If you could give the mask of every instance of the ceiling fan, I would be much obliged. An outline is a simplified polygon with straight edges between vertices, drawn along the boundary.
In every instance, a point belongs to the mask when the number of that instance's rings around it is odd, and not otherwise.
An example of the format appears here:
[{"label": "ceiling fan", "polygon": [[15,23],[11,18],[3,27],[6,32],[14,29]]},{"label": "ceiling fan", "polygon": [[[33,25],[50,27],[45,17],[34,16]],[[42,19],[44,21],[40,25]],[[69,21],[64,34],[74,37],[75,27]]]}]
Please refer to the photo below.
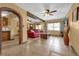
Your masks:
[{"label": "ceiling fan", "polygon": [[43,12],[44,17],[45,16],[49,16],[53,15],[54,12],[57,12],[57,10],[50,11],[49,9],[45,9]]}]

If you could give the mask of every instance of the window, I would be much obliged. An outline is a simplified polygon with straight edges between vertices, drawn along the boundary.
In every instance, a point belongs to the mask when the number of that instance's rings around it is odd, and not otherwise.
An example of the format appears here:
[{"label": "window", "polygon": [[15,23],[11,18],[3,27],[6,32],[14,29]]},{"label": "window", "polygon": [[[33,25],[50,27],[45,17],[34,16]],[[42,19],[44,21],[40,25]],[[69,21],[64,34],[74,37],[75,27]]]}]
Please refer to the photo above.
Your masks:
[{"label": "window", "polygon": [[54,30],[60,31],[60,23],[54,23]]},{"label": "window", "polygon": [[53,30],[53,23],[49,23],[51,24],[47,24],[47,30]]},{"label": "window", "polygon": [[41,31],[42,27],[41,25],[40,25],[36,25],[36,29],[40,29]]},{"label": "window", "polygon": [[53,30],[60,31],[60,23],[51,23],[47,24],[47,30]]},{"label": "window", "polygon": [[42,28],[42,26],[40,24],[39,27],[40,31]]},{"label": "window", "polygon": [[36,29],[39,29],[39,27],[40,26],[36,25]]}]

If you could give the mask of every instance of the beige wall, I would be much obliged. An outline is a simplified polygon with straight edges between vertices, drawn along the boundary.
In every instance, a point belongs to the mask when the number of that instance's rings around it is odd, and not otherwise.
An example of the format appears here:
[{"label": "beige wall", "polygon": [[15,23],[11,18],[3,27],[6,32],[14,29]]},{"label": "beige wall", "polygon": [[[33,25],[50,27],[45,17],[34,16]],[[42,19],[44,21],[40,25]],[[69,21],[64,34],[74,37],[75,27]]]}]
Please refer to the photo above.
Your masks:
[{"label": "beige wall", "polygon": [[15,35],[20,34],[18,33],[19,27],[20,26],[17,26],[18,21],[19,23],[19,18],[17,16],[13,15],[9,15],[7,16],[8,20],[8,28],[10,29],[11,33],[11,39],[14,39]]},{"label": "beige wall", "polygon": [[52,31],[54,30],[47,31],[47,29],[46,25],[49,23],[54,23],[58,22],[63,23],[65,21],[62,19],[57,19],[53,20],[54,19],[44,22],[37,23],[34,25],[38,24],[41,24],[42,26],[42,31],[43,31],[49,34],[53,35],[57,35],[61,36],[63,34],[60,32],[64,32],[62,31]]},{"label": "beige wall", "polygon": [[3,7],[7,7],[12,9],[16,11],[22,16],[23,22],[23,42],[27,41],[27,30],[26,32],[27,28],[27,23],[26,19],[27,21],[27,16],[26,11],[22,9],[14,4],[10,3],[3,3],[1,4],[0,2],[0,8]]},{"label": "beige wall", "polygon": [[72,45],[75,50],[78,54],[79,56],[79,21],[75,22],[72,22],[72,14],[73,10],[77,7],[79,7],[79,4],[73,4],[69,12],[68,12],[67,16],[69,23],[70,27],[69,36],[69,41],[70,45]]},{"label": "beige wall", "polygon": [[64,19],[63,21],[64,17],[63,19],[52,19],[45,22],[49,23],[53,23],[60,22],[64,22]]}]

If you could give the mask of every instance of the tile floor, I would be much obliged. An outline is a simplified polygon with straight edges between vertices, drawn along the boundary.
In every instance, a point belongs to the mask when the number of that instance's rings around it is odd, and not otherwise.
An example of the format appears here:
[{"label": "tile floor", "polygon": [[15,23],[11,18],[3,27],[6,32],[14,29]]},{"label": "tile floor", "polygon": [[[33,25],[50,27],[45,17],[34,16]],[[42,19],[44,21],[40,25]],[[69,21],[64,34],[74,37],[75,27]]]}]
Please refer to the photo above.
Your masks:
[{"label": "tile floor", "polygon": [[[8,42],[4,42],[2,45],[2,54],[0,55],[5,56],[76,56],[76,55],[71,48],[72,47],[66,46],[65,47],[64,42],[62,37],[49,36],[48,39],[43,39],[37,38],[33,39],[29,39],[27,40],[29,41],[24,44],[18,45],[18,44],[17,40],[12,40]],[[17,41],[16,42],[16,43],[13,42]]]}]

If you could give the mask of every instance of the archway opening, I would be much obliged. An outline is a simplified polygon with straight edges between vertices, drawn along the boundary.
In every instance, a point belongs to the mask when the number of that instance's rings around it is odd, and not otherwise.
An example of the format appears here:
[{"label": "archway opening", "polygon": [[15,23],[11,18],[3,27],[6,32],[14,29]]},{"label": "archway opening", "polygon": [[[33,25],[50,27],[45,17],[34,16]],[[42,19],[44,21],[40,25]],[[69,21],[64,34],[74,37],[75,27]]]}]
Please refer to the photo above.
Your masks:
[{"label": "archway opening", "polygon": [[[23,29],[22,24],[22,18],[20,14],[16,11],[13,9],[5,7],[1,7],[3,8],[0,8],[0,47],[1,47],[3,39],[3,36],[6,36],[4,35],[3,34],[3,29],[2,31],[3,25],[4,22],[4,25],[8,24],[7,23],[7,21],[3,22],[3,19],[4,19],[2,13],[3,12],[5,11],[8,12],[15,14],[18,18],[19,20],[17,24],[18,28],[18,34],[19,38],[18,43],[21,44],[22,42],[22,38],[23,38],[22,34],[23,30],[22,27]],[[14,23],[14,25],[15,25],[15,24]],[[6,30],[5,29],[5,31],[6,31]],[[0,48],[0,50],[1,50],[1,49]]]}]

